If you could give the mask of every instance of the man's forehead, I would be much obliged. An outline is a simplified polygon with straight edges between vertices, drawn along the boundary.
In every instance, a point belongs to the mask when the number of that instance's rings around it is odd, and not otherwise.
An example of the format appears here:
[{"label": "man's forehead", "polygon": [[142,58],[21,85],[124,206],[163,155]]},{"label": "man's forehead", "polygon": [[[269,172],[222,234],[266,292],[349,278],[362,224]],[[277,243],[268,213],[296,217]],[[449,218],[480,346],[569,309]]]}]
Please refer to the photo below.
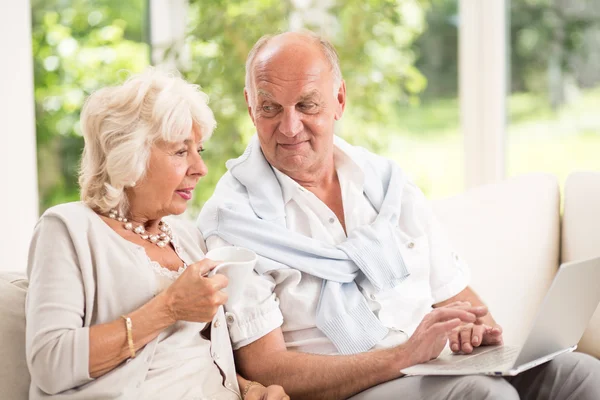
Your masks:
[{"label": "man's forehead", "polygon": [[[319,89],[308,87],[296,93],[292,93],[288,92],[289,97],[293,97],[296,101],[300,101],[306,99],[317,98],[321,96]],[[267,98],[265,99],[275,100],[282,91],[271,91],[267,88],[258,88],[257,93],[258,97]]]}]

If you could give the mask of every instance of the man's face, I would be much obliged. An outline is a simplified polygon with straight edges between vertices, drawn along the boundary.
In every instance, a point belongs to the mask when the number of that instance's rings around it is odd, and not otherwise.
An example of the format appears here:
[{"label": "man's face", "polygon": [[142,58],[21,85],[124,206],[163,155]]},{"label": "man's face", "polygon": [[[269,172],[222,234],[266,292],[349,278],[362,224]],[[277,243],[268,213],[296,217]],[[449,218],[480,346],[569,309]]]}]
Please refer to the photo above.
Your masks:
[{"label": "man's face", "polygon": [[270,164],[294,179],[301,180],[306,179],[308,175],[316,173],[333,158],[333,143],[334,121],[341,118],[345,104],[345,87],[343,83],[334,96],[334,78],[330,66],[318,45],[302,42],[268,44],[260,52],[254,62],[253,75],[253,90],[247,91],[246,96],[250,113],[256,128],[264,155]]}]

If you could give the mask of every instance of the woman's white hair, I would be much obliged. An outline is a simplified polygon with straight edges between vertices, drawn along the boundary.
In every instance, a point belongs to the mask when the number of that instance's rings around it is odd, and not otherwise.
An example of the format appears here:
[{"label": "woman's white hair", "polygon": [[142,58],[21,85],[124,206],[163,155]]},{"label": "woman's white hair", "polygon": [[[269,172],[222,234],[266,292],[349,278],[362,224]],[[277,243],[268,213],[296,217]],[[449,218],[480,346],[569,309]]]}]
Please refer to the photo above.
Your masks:
[{"label": "woman's white hair", "polygon": [[142,73],[132,76],[121,85],[100,89],[89,96],[82,109],[80,120],[85,144],[82,157],[79,180],[82,201],[98,212],[107,213],[114,208],[124,214],[128,213],[128,205],[125,188],[142,179],[147,169],[151,148],[156,141],[176,142],[186,140],[193,131],[199,132],[203,140],[209,138],[216,126],[214,115],[208,105],[208,96],[200,90],[199,86],[187,82],[179,76],[153,68],[149,68]]}]

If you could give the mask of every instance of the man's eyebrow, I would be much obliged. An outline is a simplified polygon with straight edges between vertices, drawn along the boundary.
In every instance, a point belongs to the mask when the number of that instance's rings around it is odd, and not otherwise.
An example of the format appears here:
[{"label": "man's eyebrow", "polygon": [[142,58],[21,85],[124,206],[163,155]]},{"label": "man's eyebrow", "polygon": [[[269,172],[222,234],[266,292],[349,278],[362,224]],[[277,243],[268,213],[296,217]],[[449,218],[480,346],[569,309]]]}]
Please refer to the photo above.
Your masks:
[{"label": "man's eyebrow", "polygon": [[262,89],[258,89],[257,92],[258,95],[261,96],[271,99],[273,98],[273,95],[270,93]]},{"label": "man's eyebrow", "polygon": [[298,100],[298,102],[307,101],[305,100],[311,99],[317,97],[319,97],[319,93],[317,90],[313,90],[301,96]]}]

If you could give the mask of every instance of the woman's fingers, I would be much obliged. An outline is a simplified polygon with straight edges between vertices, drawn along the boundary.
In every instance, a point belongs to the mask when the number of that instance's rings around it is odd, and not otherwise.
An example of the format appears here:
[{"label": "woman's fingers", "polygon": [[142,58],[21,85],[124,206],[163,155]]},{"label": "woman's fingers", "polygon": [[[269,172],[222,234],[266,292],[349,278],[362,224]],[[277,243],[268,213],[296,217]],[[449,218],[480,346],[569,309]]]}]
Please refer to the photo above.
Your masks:
[{"label": "woman's fingers", "polygon": [[207,280],[212,286],[214,290],[218,291],[228,286],[228,278],[224,275],[220,274],[216,274],[210,278],[206,278]]}]

